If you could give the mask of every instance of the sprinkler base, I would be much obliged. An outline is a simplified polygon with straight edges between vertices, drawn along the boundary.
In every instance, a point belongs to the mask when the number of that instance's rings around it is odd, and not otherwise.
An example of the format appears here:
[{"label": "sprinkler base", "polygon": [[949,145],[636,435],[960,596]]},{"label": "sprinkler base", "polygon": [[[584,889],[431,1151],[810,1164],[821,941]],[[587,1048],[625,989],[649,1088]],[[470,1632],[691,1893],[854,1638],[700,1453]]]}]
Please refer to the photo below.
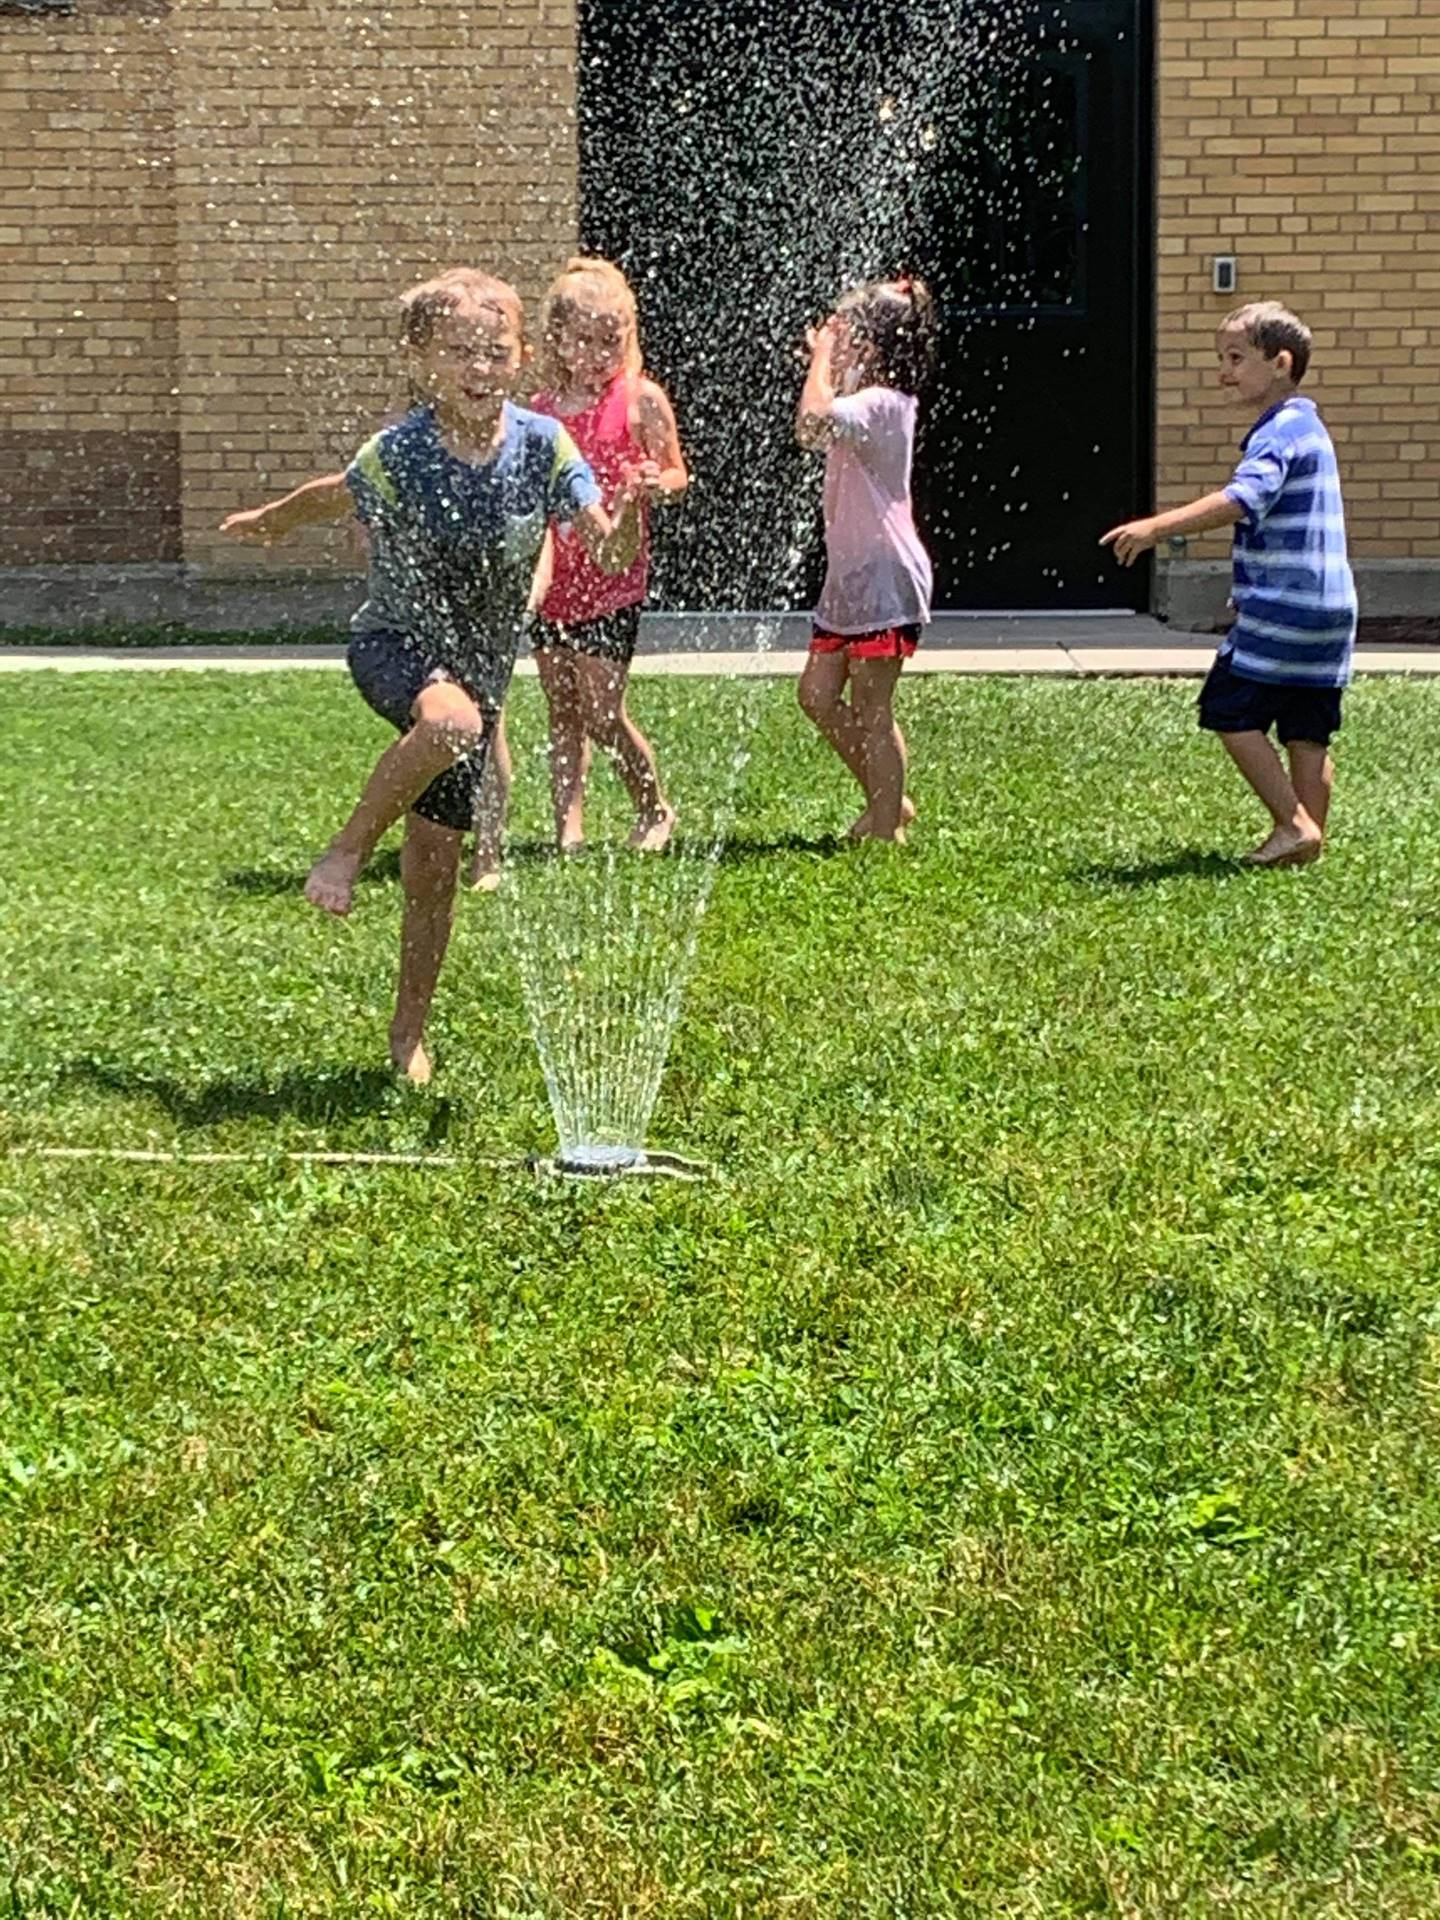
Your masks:
[{"label": "sprinkler base", "polygon": [[678,1155],[630,1147],[598,1146],[581,1146],[562,1151],[551,1159],[532,1162],[536,1173],[579,1179],[606,1179],[629,1178],[699,1180],[711,1170],[702,1163],[686,1159]]}]

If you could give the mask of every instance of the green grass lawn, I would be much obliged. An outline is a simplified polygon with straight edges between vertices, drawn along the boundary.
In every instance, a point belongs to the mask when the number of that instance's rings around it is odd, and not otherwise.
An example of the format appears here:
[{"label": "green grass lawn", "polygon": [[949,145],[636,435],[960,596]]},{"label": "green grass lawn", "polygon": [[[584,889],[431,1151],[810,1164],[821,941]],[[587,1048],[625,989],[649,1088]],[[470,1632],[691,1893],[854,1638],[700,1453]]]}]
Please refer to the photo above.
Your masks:
[{"label": "green grass lawn", "polygon": [[[907,854],[836,849],[855,797],[803,726],[789,687],[641,681],[636,698],[698,831],[739,714],[758,724],[651,1134],[719,1169],[700,1185],[555,1183],[500,1164],[549,1147],[550,1119],[506,926],[556,875],[527,850],[543,820],[535,688],[516,692],[522,763],[513,902],[467,896],[436,1015],[437,1085],[416,1095],[382,1072],[399,904],[393,861],[383,857],[345,926],[307,910],[296,885],[384,738],[338,675],[7,677],[0,731],[0,1142],[253,1152],[233,1167],[0,1159],[0,1915],[940,1920],[940,1916],[1428,1916],[1440,1912],[1440,1670],[1437,1666],[1440,1066],[1440,687],[1370,682],[1351,697],[1331,857],[1304,874],[1248,875],[1228,862],[1262,827],[1178,685],[919,680],[902,690],[922,823]],[[445,1151],[458,1166],[409,1171],[295,1166],[283,1149]]]}]

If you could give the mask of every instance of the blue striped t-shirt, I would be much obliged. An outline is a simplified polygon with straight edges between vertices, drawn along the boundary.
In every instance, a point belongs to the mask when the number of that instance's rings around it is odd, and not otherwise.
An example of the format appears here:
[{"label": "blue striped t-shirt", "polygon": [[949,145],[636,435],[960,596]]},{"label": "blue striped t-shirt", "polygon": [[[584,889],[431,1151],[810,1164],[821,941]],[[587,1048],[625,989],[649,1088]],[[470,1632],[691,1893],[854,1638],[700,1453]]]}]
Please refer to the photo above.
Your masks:
[{"label": "blue striped t-shirt", "polygon": [[1333,443],[1313,401],[1296,394],[1263,415],[1244,441],[1241,462],[1224,493],[1245,511],[1235,530],[1233,554],[1236,621],[1221,652],[1236,675],[1261,682],[1333,687],[1349,681],[1357,618],[1356,590],[1348,559],[1342,495]]}]

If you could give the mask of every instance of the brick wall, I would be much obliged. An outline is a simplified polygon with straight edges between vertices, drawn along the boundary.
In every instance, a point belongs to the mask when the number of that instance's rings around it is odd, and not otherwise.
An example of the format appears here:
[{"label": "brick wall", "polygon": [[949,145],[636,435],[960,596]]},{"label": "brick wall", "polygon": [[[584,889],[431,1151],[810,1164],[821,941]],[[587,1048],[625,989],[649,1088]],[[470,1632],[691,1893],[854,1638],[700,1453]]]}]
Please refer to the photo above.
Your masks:
[{"label": "brick wall", "polygon": [[[183,559],[195,566],[254,572],[258,558],[215,535],[222,514],[342,461],[395,400],[394,305],[403,286],[447,263],[474,263],[514,279],[531,303],[576,236],[574,0],[483,0],[443,7],[430,0],[205,0],[171,10],[162,0],[80,0],[72,12],[24,12],[0,3],[0,372],[10,404],[0,435],[0,563]],[[346,535],[311,533],[271,558],[277,568],[353,564]]]},{"label": "brick wall", "polygon": [[[447,264],[475,264],[514,280],[531,303],[574,238],[577,221],[573,101],[575,34],[572,0],[472,0],[468,6],[397,0],[382,10],[363,0],[209,0],[176,14],[178,264],[184,546],[187,561],[203,566],[254,568],[253,550],[237,550],[213,531],[223,513],[341,464],[396,401],[395,299],[405,286]],[[304,567],[346,555],[348,534],[309,533],[276,554],[276,564]]]},{"label": "brick wall", "polygon": [[[385,9],[354,0],[80,0],[71,13],[17,13],[0,6],[0,375],[10,404],[0,430],[0,562],[184,559],[206,570],[254,570],[256,555],[217,540],[220,515],[341,461],[394,399],[393,299],[404,284],[445,262],[472,261],[512,276],[530,301],[576,233],[575,0],[395,0]],[[1238,254],[1243,296],[1282,295],[1313,322],[1319,343],[1313,386],[1340,443],[1357,557],[1440,559],[1440,8],[1431,0],[1160,0],[1158,495],[1166,503],[1211,487],[1231,462],[1239,423],[1214,389],[1212,325],[1231,303],[1209,290],[1213,254]],[[310,533],[266,563],[280,569],[349,564],[344,533]]]},{"label": "brick wall", "polygon": [[[1440,559],[1440,139],[1440,9],[1435,0],[1219,0],[1160,0],[1158,494],[1163,505],[1210,490],[1229,468],[1243,423],[1217,391],[1212,328],[1237,301],[1212,292],[1210,259],[1221,252],[1240,256],[1240,298],[1284,298],[1316,332],[1316,364],[1306,384],[1330,421],[1341,460],[1353,550],[1358,559]],[[1223,555],[1228,542],[1221,535],[1193,545],[1197,555]]]},{"label": "brick wall", "polygon": [[175,559],[180,551],[170,24],[167,6],[148,0],[81,0],[73,13],[0,13],[0,384],[7,402],[0,428],[0,557],[13,564]]}]

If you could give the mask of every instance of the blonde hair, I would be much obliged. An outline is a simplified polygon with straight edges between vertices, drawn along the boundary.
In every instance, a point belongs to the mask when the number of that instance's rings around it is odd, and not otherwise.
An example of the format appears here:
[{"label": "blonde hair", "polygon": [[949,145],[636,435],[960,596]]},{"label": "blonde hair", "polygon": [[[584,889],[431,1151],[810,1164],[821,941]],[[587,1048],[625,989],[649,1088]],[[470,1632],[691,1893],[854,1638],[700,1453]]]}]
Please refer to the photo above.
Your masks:
[{"label": "blonde hair", "polygon": [[569,375],[554,353],[553,336],[558,324],[574,313],[600,310],[618,314],[624,323],[626,339],[622,365],[630,377],[638,379],[643,371],[637,304],[627,277],[615,263],[596,256],[572,255],[545,293],[541,308],[541,330],[538,353],[542,381],[551,388],[563,386]]},{"label": "blonde hair", "polygon": [[420,350],[429,345],[442,318],[463,309],[484,308],[498,313],[513,323],[522,342],[524,337],[524,306],[516,290],[503,280],[469,268],[450,268],[408,289],[400,298],[400,336],[402,345]]}]

